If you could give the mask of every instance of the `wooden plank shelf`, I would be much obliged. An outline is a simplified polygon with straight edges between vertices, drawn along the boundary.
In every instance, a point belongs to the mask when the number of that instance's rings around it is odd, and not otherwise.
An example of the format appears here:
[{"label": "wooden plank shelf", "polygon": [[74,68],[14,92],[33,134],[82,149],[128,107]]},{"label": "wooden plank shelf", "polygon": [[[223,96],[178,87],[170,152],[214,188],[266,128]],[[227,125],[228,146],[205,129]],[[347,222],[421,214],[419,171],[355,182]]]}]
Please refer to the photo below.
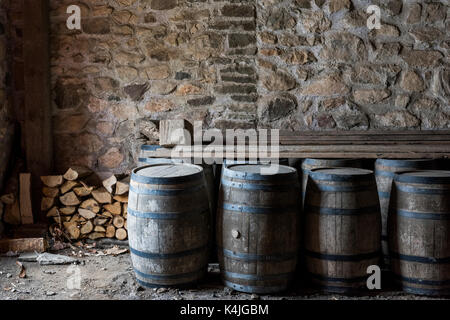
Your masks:
[{"label": "wooden plank shelf", "polygon": [[[279,158],[365,158],[369,159],[384,158],[411,158],[450,158],[450,130],[436,130],[430,131],[405,130],[401,131],[313,131],[297,132],[279,131]],[[248,138],[241,141],[238,147],[236,138],[232,147],[222,146],[217,156],[212,156],[217,160],[223,158],[250,158],[259,157],[255,142],[260,144],[266,141],[269,145],[267,155],[263,157],[268,159],[278,157],[270,154],[270,133],[266,139],[258,139],[257,131],[241,132],[241,139],[244,135]],[[203,145],[175,147],[177,149],[161,148],[153,146],[144,146],[140,157],[160,158],[158,157],[190,158],[201,157],[206,151],[211,150],[212,146],[210,141],[203,141]],[[226,137],[225,131],[221,133]]]}]

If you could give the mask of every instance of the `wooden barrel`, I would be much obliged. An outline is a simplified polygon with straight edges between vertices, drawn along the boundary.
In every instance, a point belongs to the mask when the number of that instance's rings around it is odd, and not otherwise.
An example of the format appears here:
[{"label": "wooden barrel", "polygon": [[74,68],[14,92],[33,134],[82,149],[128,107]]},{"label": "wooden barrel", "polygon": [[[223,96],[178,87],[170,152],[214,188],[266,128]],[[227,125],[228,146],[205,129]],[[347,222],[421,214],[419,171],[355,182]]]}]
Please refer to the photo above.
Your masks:
[{"label": "wooden barrel", "polygon": [[308,158],[301,161],[302,177],[302,205],[305,201],[305,193],[307,185],[308,177],[309,172],[314,169],[321,168],[342,167],[362,168],[362,163],[361,159],[316,159]]},{"label": "wooden barrel", "polygon": [[425,159],[377,159],[375,162],[375,175],[380,203],[380,208],[382,220],[382,250],[384,267],[389,269],[388,243],[387,240],[387,218],[389,209],[389,205],[392,183],[395,173],[401,171],[409,171],[423,169],[433,169],[435,164],[435,160]]},{"label": "wooden barrel", "polygon": [[134,169],[131,176],[128,209],[128,222],[129,243],[133,267],[138,281],[141,285],[149,287],[161,287],[185,285],[197,282],[206,274],[210,233],[210,216],[208,200],[203,177],[203,169],[199,166],[188,164],[155,164]]},{"label": "wooden barrel", "polygon": [[371,265],[379,265],[381,252],[381,218],[379,208],[379,203],[373,171],[356,168],[322,168],[312,170],[309,174],[307,193],[305,204],[305,226],[304,251],[306,263],[306,270],[311,281],[324,291],[333,292],[350,293],[366,287],[367,275],[367,267]]},{"label": "wooden barrel", "polygon": [[299,194],[300,190],[296,169],[280,165],[278,173],[269,175],[260,175],[261,165],[243,164],[245,165],[231,165],[224,169],[219,194],[217,221],[217,233],[218,255],[222,278],[225,285],[239,291],[263,294],[283,291],[287,288],[294,276],[297,261],[299,236],[298,230],[299,204]]},{"label": "wooden barrel", "polygon": [[412,171],[396,174],[392,188],[391,205],[388,217],[388,237],[391,268],[395,279],[401,286],[404,291],[416,294],[427,295],[450,295],[450,171]]}]

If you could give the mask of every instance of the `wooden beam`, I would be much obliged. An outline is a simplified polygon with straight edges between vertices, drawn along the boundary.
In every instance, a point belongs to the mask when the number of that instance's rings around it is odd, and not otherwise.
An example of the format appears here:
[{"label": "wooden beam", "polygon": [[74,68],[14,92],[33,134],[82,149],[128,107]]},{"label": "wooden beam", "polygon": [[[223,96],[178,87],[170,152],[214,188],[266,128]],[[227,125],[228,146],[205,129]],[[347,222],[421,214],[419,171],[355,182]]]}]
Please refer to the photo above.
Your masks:
[{"label": "wooden beam", "polygon": [[21,173],[19,176],[19,181],[20,191],[19,196],[20,212],[21,220],[22,224],[33,224],[34,221],[33,216],[31,196],[31,174],[27,173]]},{"label": "wooden beam", "polygon": [[38,252],[40,253],[45,252],[48,247],[47,241],[43,238],[20,238],[18,239],[4,239],[0,240],[0,253],[6,253],[10,251],[15,252]]},{"label": "wooden beam", "polygon": [[[24,145],[26,157],[27,170],[32,173],[32,195],[34,212],[38,212],[40,191],[41,188],[39,176],[51,174],[53,162],[50,91],[50,67],[49,32],[49,7],[48,0],[24,0],[24,39],[23,43],[24,63],[25,104],[24,117],[24,122],[22,132],[24,136]],[[40,217],[42,220],[46,217]]]}]

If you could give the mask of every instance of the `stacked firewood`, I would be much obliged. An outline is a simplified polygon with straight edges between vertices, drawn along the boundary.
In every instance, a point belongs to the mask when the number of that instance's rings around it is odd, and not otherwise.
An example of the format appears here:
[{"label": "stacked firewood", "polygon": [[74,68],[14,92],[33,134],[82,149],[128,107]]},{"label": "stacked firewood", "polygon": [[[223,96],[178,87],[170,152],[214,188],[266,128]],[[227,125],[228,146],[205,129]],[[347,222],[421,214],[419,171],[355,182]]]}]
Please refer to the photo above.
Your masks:
[{"label": "stacked firewood", "polygon": [[87,177],[93,173],[89,170],[81,167],[71,167],[64,175],[44,176],[40,177],[44,185],[42,190],[43,196],[41,204],[41,210],[46,212],[47,217],[52,221],[49,232],[55,237],[64,237],[70,240],[114,238],[124,241],[127,237],[127,210],[129,182],[126,178],[120,181],[114,175],[102,182],[102,186],[89,186]]}]

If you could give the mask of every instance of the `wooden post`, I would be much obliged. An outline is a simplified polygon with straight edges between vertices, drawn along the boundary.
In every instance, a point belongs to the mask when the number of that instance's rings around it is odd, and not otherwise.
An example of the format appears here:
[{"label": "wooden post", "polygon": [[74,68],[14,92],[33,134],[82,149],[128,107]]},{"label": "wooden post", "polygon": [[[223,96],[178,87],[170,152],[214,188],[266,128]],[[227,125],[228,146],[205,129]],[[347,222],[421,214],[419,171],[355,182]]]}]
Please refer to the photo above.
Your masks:
[{"label": "wooden post", "polygon": [[20,212],[21,220],[22,224],[33,224],[34,220],[33,221],[33,216],[31,196],[31,174],[27,173],[21,173],[19,176],[20,197],[19,195]]},{"label": "wooden post", "polygon": [[[23,130],[22,130],[26,159],[27,169],[32,175],[32,195],[34,212],[39,212],[40,182],[39,176],[50,174],[53,166],[52,132],[51,123],[50,82],[49,22],[49,7],[48,0],[24,0],[24,39],[23,43],[24,63],[25,104]],[[40,220],[45,219],[45,216],[40,216]]]}]

